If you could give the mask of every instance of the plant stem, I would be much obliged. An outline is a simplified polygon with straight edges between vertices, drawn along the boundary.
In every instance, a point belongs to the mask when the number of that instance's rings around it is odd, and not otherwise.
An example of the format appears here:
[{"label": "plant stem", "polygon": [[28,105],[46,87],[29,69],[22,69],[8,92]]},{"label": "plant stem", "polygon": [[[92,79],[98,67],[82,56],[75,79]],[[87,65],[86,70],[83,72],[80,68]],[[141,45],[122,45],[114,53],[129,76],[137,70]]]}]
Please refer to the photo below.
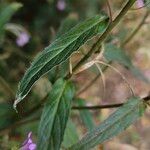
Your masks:
[{"label": "plant stem", "polygon": [[[92,86],[98,79],[101,75],[100,73],[98,74],[86,85],[82,88],[80,88],[82,89],[78,91],[76,95],[77,96],[78,96],[82,93],[84,92]],[[102,69],[103,73],[106,69],[107,71],[108,66],[105,66],[103,70]]]},{"label": "plant stem", "polygon": [[[77,106],[73,106],[72,109],[74,110],[78,110],[80,111],[89,109],[88,110],[106,109],[113,108],[121,107],[124,103],[119,103],[117,104],[110,104],[106,105],[92,106],[79,106],[81,107]],[[0,130],[0,135],[5,133],[6,132],[7,132],[11,129],[17,128],[19,126],[25,125],[25,124],[33,122],[38,120],[41,118],[38,116],[36,117],[28,120],[22,119],[21,119],[14,123],[4,129]],[[150,95],[149,95],[145,97],[141,100],[144,100],[146,102],[150,101]],[[36,111],[35,109],[34,112]]]},{"label": "plant stem", "polygon": [[[124,103],[120,103],[116,104],[112,104],[104,105],[90,106],[73,106],[72,109],[77,110],[88,110],[86,109],[92,110],[103,109],[114,108],[122,106]],[[144,98],[142,99],[146,102],[150,100],[150,99],[150,95]]]},{"label": "plant stem", "polygon": [[78,91],[76,95],[77,96],[81,95],[80,94],[84,92],[90,87],[97,81],[101,74],[100,73],[98,74],[86,85],[84,86],[86,87],[80,88],[82,89]]},{"label": "plant stem", "polygon": [[109,1],[110,0],[106,0],[107,8],[108,6],[108,11],[110,19],[110,22],[112,22],[112,14],[111,7]]},{"label": "plant stem", "polygon": [[[129,0],[123,8],[115,19],[111,22],[106,30],[100,37],[97,42],[93,45],[91,49],[80,61],[73,69],[73,71],[74,71],[80,67],[92,54],[97,48],[98,47],[100,47],[102,42],[104,41],[107,36],[112,30],[120,21],[123,17],[128,11],[134,3],[137,0]],[[38,110],[40,107],[42,103],[43,105],[43,99],[42,102],[36,106],[31,109],[30,111],[25,113],[25,117],[26,115],[30,115],[32,114]],[[73,75],[69,74],[68,73],[67,78],[71,78],[71,76]],[[85,87],[84,91],[88,89],[90,87],[88,84],[87,86],[89,87]],[[91,85],[91,83],[89,84]]]},{"label": "plant stem", "polygon": [[[145,21],[149,15],[149,11],[147,10],[144,16],[141,21],[131,34],[126,38],[126,40],[121,43],[120,47],[124,47],[127,43],[128,45],[128,41],[129,43],[138,32],[141,28],[142,26],[143,24],[144,26]],[[84,87],[77,93],[77,96],[84,92],[90,87],[94,84],[101,75],[99,74],[92,80]],[[112,64],[112,63],[113,62],[109,63]],[[106,70],[108,67],[105,69]]]},{"label": "plant stem", "polygon": [[73,106],[72,109],[77,110],[88,110],[86,109],[92,110],[103,109],[114,108],[122,106],[124,103],[117,103],[119,104],[114,104],[102,105],[88,106]]},{"label": "plant stem", "polygon": [[149,15],[149,11],[146,11],[146,12],[140,23],[138,25],[128,37],[122,42],[120,47],[124,47],[127,43],[131,41],[132,38],[133,40],[133,38],[138,32],[141,28],[142,26],[145,22],[145,21]]},{"label": "plant stem", "polygon": [[[102,43],[103,41],[104,43],[104,41],[112,30],[120,21],[125,15],[132,6],[136,0],[128,0],[128,2],[126,4],[115,19],[111,22],[110,23],[105,31],[100,37],[97,42],[93,45],[89,52],[81,59],[73,69],[73,72],[77,70],[92,54],[98,49],[99,49]],[[28,114],[29,115],[34,114],[32,113],[36,112],[37,109],[39,109],[39,106],[37,106],[31,110],[30,111]],[[14,128],[18,126],[18,122],[15,122],[15,124],[12,124],[11,127],[6,128],[9,129],[13,127],[14,127]],[[71,78],[72,74],[68,74],[66,77],[67,79]],[[77,109],[78,108],[74,106],[73,109]],[[120,105],[121,107],[122,103],[121,105],[119,104],[113,104],[115,105]],[[21,122],[20,126],[22,124]]]},{"label": "plant stem", "polygon": [[[125,15],[132,6],[136,0],[129,0],[126,4],[122,9],[115,19],[110,23],[105,31],[100,37],[96,43],[94,44],[93,45],[89,52],[81,59],[73,69],[72,71],[74,72],[75,71],[91,56],[97,49],[99,49],[102,43],[107,37],[112,30],[120,21]],[[67,78],[71,78],[72,74],[68,74],[67,77]]]}]

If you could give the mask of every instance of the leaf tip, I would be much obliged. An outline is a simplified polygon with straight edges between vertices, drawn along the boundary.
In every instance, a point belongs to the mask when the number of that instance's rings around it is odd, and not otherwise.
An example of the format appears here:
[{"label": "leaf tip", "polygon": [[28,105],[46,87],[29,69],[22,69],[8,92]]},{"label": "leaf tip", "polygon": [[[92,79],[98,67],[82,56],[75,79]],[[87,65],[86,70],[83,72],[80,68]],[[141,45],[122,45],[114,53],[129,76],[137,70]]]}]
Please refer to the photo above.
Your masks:
[{"label": "leaf tip", "polygon": [[17,109],[17,105],[22,99],[20,95],[17,95],[19,96],[15,96],[17,97],[15,101],[14,102],[13,106],[14,110],[18,113]]},{"label": "leaf tip", "polygon": [[16,112],[17,113],[18,113],[17,108],[18,101],[17,103],[17,101],[19,100],[15,100],[13,106],[13,107]]}]

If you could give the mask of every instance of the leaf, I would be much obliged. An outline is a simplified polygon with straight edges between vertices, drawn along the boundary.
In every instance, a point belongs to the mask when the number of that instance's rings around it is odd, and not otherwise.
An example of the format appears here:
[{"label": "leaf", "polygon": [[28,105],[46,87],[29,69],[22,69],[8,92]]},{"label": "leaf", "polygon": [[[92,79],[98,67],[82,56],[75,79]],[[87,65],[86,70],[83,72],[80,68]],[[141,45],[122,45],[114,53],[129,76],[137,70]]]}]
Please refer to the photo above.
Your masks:
[{"label": "leaf", "polygon": [[72,121],[70,119],[67,124],[66,131],[65,129],[64,139],[62,144],[64,148],[67,148],[76,143],[79,139],[77,132],[76,127]]},{"label": "leaf", "polygon": [[108,23],[108,18],[105,16],[100,16],[98,15],[94,17],[85,21],[84,22],[79,24],[73,28],[67,33],[61,36],[57,39],[55,41],[36,57],[32,64],[25,74],[19,85],[16,98],[18,98],[17,99],[14,104],[14,108],[16,107],[17,103],[19,103],[28,93],[35,82],[42,76],[49,71],[55,66],[58,65],[66,60],[72,53],[76,51],[86,42],[94,36],[98,35],[103,33],[107,27]]},{"label": "leaf", "polygon": [[105,46],[104,57],[109,61],[114,61],[118,62],[128,68],[133,74],[134,75],[140,79],[146,82],[150,82],[148,80],[136,66],[134,66],[130,58],[125,52],[125,51],[112,44],[106,44]]},{"label": "leaf", "polygon": [[4,29],[4,25],[8,22],[13,14],[21,7],[22,7],[22,4],[20,3],[15,2],[13,3],[12,3],[8,5],[4,6],[0,6],[2,7],[0,10],[0,36],[2,36],[2,33]]},{"label": "leaf", "polygon": [[119,108],[112,114],[103,122],[97,127],[85,135],[80,141],[69,148],[69,150],[87,150],[115,136],[123,131],[132,124],[140,117],[141,117],[146,107],[144,101],[139,99],[140,98],[133,97],[129,99],[127,103],[126,103],[121,107]]},{"label": "leaf", "polygon": [[74,93],[74,86],[68,81],[62,80],[64,79],[60,79],[58,80],[57,80],[52,89],[48,98],[48,100],[44,107],[43,113],[42,114],[40,123],[39,127],[38,138],[38,150],[59,150],[63,139],[64,133],[68,119],[70,110],[71,108],[71,101],[73,97]]},{"label": "leaf", "polygon": [[[64,77],[69,68],[69,61],[67,58],[67,60],[59,65],[60,66],[55,67],[49,71],[48,76],[49,79],[52,84],[59,78],[62,77]],[[71,15],[65,19],[62,23],[59,29],[58,30],[56,37],[57,38],[65,33],[69,30],[74,26],[77,24],[77,18],[74,16]]]},{"label": "leaf", "polygon": [[[89,130],[93,129],[95,127],[93,119],[91,114],[89,110],[81,110],[80,112],[80,116],[83,122],[87,128]],[[79,99],[75,100],[78,102],[79,106],[85,106],[85,100]]]}]

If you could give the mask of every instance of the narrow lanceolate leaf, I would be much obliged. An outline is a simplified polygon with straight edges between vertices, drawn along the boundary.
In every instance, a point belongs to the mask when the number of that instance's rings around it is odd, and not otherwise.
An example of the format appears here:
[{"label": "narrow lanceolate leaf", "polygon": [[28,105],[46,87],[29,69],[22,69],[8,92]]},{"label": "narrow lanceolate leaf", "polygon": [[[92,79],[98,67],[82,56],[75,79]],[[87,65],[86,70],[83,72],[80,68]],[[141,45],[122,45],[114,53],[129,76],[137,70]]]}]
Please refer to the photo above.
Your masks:
[{"label": "narrow lanceolate leaf", "polygon": [[64,79],[61,79],[57,80],[52,89],[48,98],[47,104],[46,102],[42,115],[39,127],[38,138],[38,147],[37,145],[38,150],[59,150],[63,139],[64,133],[68,119],[70,110],[71,108],[71,101],[73,97],[74,93],[74,88],[73,84],[68,81],[62,80]]},{"label": "narrow lanceolate leaf", "polygon": [[19,87],[16,98],[18,99],[15,102],[14,107],[15,107],[17,103],[21,101],[28,93],[35,82],[43,75],[49,71],[55,66],[61,63],[67,59],[71,54],[79,49],[86,41],[99,34],[102,34],[106,29],[108,25],[108,18],[105,16],[100,16],[98,15],[94,17],[77,25],[68,32],[69,33],[64,34],[57,39],[55,41],[36,57],[32,64],[25,74],[19,85]]},{"label": "narrow lanceolate leaf", "polygon": [[139,99],[139,98],[134,97],[130,99],[129,100],[129,101],[119,108],[102,123],[101,124],[86,135],[77,143],[72,146],[71,146],[69,150],[86,150],[90,149],[95,146],[109,139],[125,130],[128,127],[140,117],[142,117],[141,116],[145,110],[145,105],[144,101]]},{"label": "narrow lanceolate leaf", "polygon": [[4,25],[8,22],[11,17],[22,5],[19,3],[14,2],[14,3],[9,4],[6,6],[1,6],[2,8],[0,10],[0,36],[1,36],[4,29]]}]

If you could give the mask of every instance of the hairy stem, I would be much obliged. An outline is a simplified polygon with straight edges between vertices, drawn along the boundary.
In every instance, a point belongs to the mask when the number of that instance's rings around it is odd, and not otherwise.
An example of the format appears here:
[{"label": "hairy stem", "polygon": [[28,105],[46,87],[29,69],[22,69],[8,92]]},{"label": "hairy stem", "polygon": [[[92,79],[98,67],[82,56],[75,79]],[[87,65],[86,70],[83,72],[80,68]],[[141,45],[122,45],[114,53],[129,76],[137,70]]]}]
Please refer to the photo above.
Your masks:
[{"label": "hairy stem", "polygon": [[[127,43],[128,45],[128,41],[129,43],[138,32],[144,24],[146,19],[147,19],[148,15],[149,17],[150,12],[147,10],[141,21],[138,25],[128,37],[121,43],[120,47],[124,47]],[[78,95],[79,95],[84,92],[94,84],[101,75],[99,74],[97,75],[96,75],[94,79],[90,81],[87,85],[84,85],[86,86],[82,88],[77,94]],[[111,63],[113,62],[109,63],[109,64],[113,64]],[[105,71],[108,67],[104,70]]]},{"label": "hairy stem", "polygon": [[[120,21],[125,15],[132,6],[136,0],[129,0],[126,4],[122,9],[118,15],[109,25],[106,30],[100,37],[97,41],[92,47],[88,53],[81,59],[73,69],[72,71],[74,72],[75,71],[91,56],[97,49],[99,49],[102,43],[107,37],[112,30]],[[68,73],[67,78],[69,78],[73,75],[71,74],[69,74]]]},{"label": "hairy stem", "polygon": [[[73,69],[72,71],[74,72],[75,71],[87,60],[88,60],[88,59],[96,50],[100,49],[101,44],[102,44],[107,37],[115,26],[116,26],[125,15],[132,6],[136,0],[128,0],[127,2],[120,12],[114,20],[110,22],[110,23],[105,31],[99,38],[95,44],[93,44],[92,48],[90,50],[77,64]],[[30,115],[37,111],[40,108],[41,104],[40,104],[36,106],[31,110],[29,111],[28,115]],[[7,129],[18,127],[18,123],[16,122],[14,123],[17,125],[10,125],[12,126],[7,128]],[[69,74],[65,77],[68,79],[70,79],[72,75],[73,74]],[[75,109],[75,107],[71,108],[74,109]],[[21,121],[20,119],[19,121]],[[43,101],[42,102],[43,104]]]}]

